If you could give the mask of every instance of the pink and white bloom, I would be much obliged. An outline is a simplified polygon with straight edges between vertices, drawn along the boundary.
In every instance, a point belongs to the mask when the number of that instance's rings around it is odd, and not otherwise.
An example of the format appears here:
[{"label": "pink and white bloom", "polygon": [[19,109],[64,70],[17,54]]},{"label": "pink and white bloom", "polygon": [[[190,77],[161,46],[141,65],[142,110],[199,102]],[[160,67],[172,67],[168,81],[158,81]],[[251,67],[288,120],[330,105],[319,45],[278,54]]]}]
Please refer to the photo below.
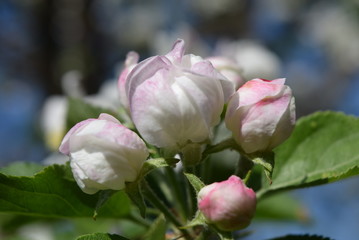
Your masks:
[{"label": "pink and white bloom", "polygon": [[286,79],[283,78],[270,81],[262,79],[254,79],[247,82],[233,95],[229,101],[225,118],[226,127],[232,132],[234,138],[246,153],[251,153],[263,151],[269,151],[283,142],[290,136],[295,124],[295,105],[291,90],[289,86],[284,85]]},{"label": "pink and white bloom", "polygon": [[[214,57],[205,58],[210,61],[215,68],[223,75],[234,85],[234,89],[236,90],[245,83],[244,79],[241,75],[243,71],[243,70],[238,63],[237,63],[233,60],[229,58],[221,56],[212,56]],[[229,89],[227,91],[232,94],[233,94],[233,90]],[[226,87],[222,85],[225,91]],[[221,82],[225,84],[224,80]],[[225,95],[229,95],[228,94],[225,93]]]},{"label": "pink and white bloom", "polygon": [[132,51],[127,54],[125,62],[125,67],[122,71],[118,80],[118,88],[121,105],[127,110],[129,110],[129,107],[127,95],[125,87],[126,83],[126,80],[128,75],[134,67],[135,67],[139,60],[139,56],[137,52]]},{"label": "pink and white bloom", "polygon": [[220,182],[216,182],[206,186],[199,191],[198,196],[198,207],[208,222],[208,223],[213,224],[220,229],[226,231],[232,231],[242,229],[246,227],[250,224],[251,220],[255,213],[256,205],[256,195],[254,191],[246,186],[238,176],[231,176],[228,180]]},{"label": "pink and white bloom", "polygon": [[78,123],[67,133],[63,140],[59,149],[61,153],[65,154],[70,156],[70,164],[75,180],[84,193],[93,194],[100,190],[112,189],[113,190],[120,190],[125,188],[125,182],[135,181],[141,169],[144,162],[149,154],[145,144],[137,134],[121,125],[119,121],[110,115],[106,114],[101,114],[98,119],[88,119]]},{"label": "pink and white bloom", "polygon": [[205,141],[210,137],[211,128],[219,123],[224,101],[223,90],[220,81],[226,79],[212,65],[209,61],[205,61],[201,57],[190,54],[184,55],[184,40],[177,40],[169,53],[163,56],[157,56],[151,57],[143,61],[136,65],[126,79],[126,90],[132,119],[136,127],[143,138],[150,143],[158,147],[163,147],[179,149],[191,142],[198,143]]}]

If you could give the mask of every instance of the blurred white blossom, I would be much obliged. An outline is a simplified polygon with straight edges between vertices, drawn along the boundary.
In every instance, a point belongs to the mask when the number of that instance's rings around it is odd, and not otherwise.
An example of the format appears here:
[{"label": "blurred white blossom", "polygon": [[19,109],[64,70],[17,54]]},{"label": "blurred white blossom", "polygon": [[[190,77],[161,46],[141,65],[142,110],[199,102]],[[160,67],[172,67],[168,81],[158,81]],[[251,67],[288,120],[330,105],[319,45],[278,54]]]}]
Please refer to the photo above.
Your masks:
[{"label": "blurred white blossom", "polygon": [[242,74],[245,79],[248,80],[256,78],[274,79],[278,77],[280,73],[281,67],[281,62],[278,56],[274,53],[261,44],[257,42],[248,40],[234,41],[226,41],[224,40],[219,42],[215,51],[215,55],[229,57],[235,60],[238,64],[243,70]]},{"label": "blurred white blossom", "polygon": [[325,49],[329,55],[330,59],[335,63],[334,66],[336,66],[340,69],[346,71],[353,71],[359,67],[359,23],[354,10],[350,9],[345,9],[340,5],[334,5],[325,2],[321,2],[313,7],[304,17],[305,21],[303,27],[303,36],[310,36],[319,43],[319,45]]}]

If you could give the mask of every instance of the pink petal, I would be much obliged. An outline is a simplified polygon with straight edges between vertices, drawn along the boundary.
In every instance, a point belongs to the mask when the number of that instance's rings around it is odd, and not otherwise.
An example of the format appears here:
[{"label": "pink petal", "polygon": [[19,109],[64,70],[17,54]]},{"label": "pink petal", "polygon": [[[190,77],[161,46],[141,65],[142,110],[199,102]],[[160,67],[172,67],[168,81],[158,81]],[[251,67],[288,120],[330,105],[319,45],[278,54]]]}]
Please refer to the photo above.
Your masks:
[{"label": "pink petal", "polygon": [[169,60],[162,56],[154,56],[143,61],[136,65],[136,66],[127,77],[126,86],[126,90],[128,98],[130,103],[136,88],[149,78],[153,76],[157,71],[163,68],[168,69],[171,63],[170,64]]},{"label": "pink petal", "polygon": [[65,136],[62,141],[60,146],[59,149],[60,152],[66,155],[69,155],[70,151],[69,142],[70,137],[79,129],[91,122],[97,119],[88,119],[83,121],[82,121],[73,126]]},{"label": "pink petal", "polygon": [[174,44],[171,51],[167,54],[165,56],[174,62],[180,62],[184,54],[185,48],[185,44],[184,40],[180,39],[178,39]]}]

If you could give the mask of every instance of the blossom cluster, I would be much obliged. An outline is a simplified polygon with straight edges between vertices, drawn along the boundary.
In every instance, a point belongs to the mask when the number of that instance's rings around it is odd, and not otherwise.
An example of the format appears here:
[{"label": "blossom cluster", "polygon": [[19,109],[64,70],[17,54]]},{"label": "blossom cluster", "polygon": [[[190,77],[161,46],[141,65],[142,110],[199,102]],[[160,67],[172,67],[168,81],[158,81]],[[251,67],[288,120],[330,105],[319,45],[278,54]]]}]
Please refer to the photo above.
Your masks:
[{"label": "blossom cluster", "polygon": [[[211,142],[214,128],[224,119],[226,127],[231,133],[239,149],[245,154],[269,152],[288,138],[292,131],[295,123],[295,107],[291,89],[285,85],[285,79],[268,80],[257,78],[246,82],[241,76],[241,68],[232,60],[222,57],[212,57],[205,59],[199,56],[185,53],[184,40],[177,40],[170,52],[165,55],[154,56],[139,62],[139,55],[134,52],[128,53],[125,66],[118,80],[118,87],[121,103],[131,118],[138,134],[122,125],[116,118],[107,114],[101,114],[98,119],[88,119],[77,124],[65,135],[59,150],[70,157],[70,163],[74,177],[80,187],[85,193],[92,194],[105,189],[120,190],[126,188],[126,183],[137,180],[142,167],[149,155],[147,145],[177,153],[183,156],[183,165],[197,165],[199,161],[187,160],[188,152],[196,152],[200,155],[205,145]],[[208,222],[223,230],[233,230],[247,227],[255,211],[256,197],[252,189],[247,188],[239,177],[233,176],[226,181],[211,184],[203,188],[198,195],[198,207]]]}]

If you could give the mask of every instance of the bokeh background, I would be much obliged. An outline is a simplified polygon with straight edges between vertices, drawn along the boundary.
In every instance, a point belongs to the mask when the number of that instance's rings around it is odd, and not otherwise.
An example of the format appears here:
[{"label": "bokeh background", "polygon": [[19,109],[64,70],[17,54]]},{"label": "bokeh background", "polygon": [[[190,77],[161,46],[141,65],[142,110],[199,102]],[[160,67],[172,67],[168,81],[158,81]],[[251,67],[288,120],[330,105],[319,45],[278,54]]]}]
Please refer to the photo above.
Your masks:
[{"label": "bokeh background", "polygon": [[[87,97],[101,105],[116,105],[116,81],[128,51],[133,50],[139,52],[142,60],[150,55],[167,53],[177,38],[183,38],[187,44],[187,51],[205,57],[221,54],[236,58],[242,65],[247,78],[257,77],[270,78],[285,77],[293,90],[296,100],[298,118],[318,110],[335,110],[358,116],[359,112],[359,0],[353,0],[219,0],[86,0],[0,0],[0,167],[15,161],[26,161],[43,162],[52,152],[56,143],[45,144],[45,140],[56,138],[56,126],[63,111],[63,96]],[[359,180],[357,177],[326,186],[300,190],[293,193],[306,207],[310,220],[299,222],[256,222],[249,228],[254,233],[245,239],[263,239],[290,233],[309,233],[326,235],[339,240],[356,240],[359,235]],[[51,118],[44,116],[47,111],[53,111]],[[51,136],[46,135],[49,128],[54,129]]]}]

